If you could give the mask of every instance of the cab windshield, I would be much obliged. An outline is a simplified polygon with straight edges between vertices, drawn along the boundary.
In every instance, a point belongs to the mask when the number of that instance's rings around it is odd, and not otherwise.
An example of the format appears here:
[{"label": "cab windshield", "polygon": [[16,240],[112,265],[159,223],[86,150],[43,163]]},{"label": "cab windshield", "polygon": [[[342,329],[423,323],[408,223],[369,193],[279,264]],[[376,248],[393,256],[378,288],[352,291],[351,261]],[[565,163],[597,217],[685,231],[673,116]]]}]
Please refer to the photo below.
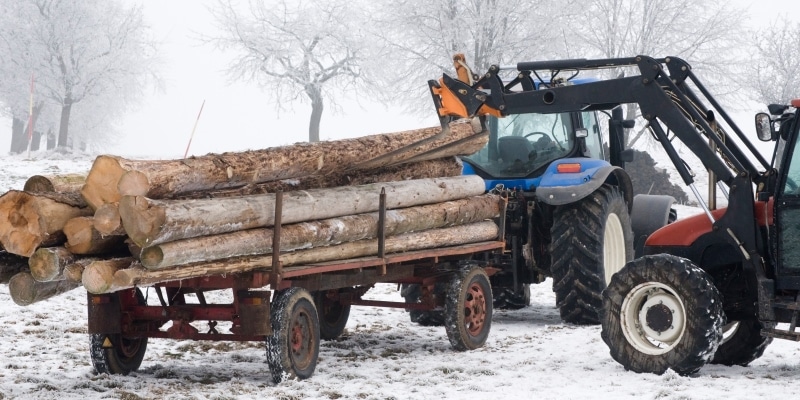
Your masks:
[{"label": "cab windshield", "polygon": [[504,178],[514,178],[527,177],[544,166],[548,165],[551,161],[565,157],[572,152],[575,140],[573,124],[569,113],[551,114],[518,114],[499,119],[492,117],[488,120],[490,131],[490,138],[486,146],[476,153],[464,159],[493,177]]}]

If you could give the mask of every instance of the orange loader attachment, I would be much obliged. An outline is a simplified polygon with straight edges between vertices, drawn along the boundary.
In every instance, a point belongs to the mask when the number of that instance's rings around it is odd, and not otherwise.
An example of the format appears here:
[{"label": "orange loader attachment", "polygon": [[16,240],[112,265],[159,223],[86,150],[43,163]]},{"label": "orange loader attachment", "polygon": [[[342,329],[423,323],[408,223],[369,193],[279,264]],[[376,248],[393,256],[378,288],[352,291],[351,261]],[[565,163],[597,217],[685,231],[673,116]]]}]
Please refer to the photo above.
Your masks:
[{"label": "orange loader attachment", "polygon": [[451,78],[446,74],[437,82],[432,80],[428,82],[436,109],[440,118],[453,117],[469,118],[479,116],[492,115],[499,118],[503,116],[500,111],[484,104],[487,95],[480,90],[480,86],[474,83],[476,77],[466,63],[464,54],[458,53],[453,56],[453,62],[457,75],[457,79]]}]

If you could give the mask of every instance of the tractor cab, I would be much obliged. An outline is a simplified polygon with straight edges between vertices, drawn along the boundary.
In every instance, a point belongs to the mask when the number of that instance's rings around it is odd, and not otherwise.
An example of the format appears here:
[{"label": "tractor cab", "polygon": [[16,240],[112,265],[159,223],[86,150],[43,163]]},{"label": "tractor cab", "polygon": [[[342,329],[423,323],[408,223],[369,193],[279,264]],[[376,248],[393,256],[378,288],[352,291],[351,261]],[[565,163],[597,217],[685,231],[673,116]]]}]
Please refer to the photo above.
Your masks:
[{"label": "tractor cab", "polygon": [[[476,153],[461,158],[465,163],[464,170],[465,174],[477,174],[487,181],[487,190],[501,184],[526,190],[537,187],[542,176],[553,161],[573,157],[581,157],[608,160],[603,149],[603,139],[595,111],[544,114],[538,113],[524,113],[511,115],[503,118],[488,115],[486,124],[489,132],[489,139],[486,145]],[[593,79],[576,79],[572,84],[579,84]],[[542,83],[537,85],[537,90],[546,86]]]}]

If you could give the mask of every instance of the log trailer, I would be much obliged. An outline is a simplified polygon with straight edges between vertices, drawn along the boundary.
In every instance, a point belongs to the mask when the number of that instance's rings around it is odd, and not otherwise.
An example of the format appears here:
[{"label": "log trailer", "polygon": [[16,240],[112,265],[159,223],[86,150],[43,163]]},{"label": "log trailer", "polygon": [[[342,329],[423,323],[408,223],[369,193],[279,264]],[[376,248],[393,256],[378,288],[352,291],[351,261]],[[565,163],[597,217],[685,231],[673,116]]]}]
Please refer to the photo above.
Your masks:
[{"label": "log trailer", "polygon": [[[743,366],[760,357],[773,338],[800,341],[797,325],[800,306],[800,248],[797,244],[800,215],[800,99],[788,105],[769,105],[770,114],[758,113],[755,120],[759,140],[776,142],[770,163],[762,156],[697,77],[688,63],[676,57],[656,59],[644,55],[631,58],[526,62],[516,65],[519,71],[568,71],[573,74],[607,68],[629,68],[636,72],[630,76],[607,79],[581,85],[564,86],[510,93],[495,76],[495,66],[473,86],[444,78],[440,85],[449,94],[441,97],[446,108],[464,106],[469,117],[495,112],[502,116],[515,114],[520,109],[543,113],[558,113],[582,110],[608,110],[630,102],[638,105],[653,135],[702,206],[704,213],[669,224],[652,233],[644,243],[643,256],[632,261],[614,275],[603,295],[602,338],[609,347],[611,356],[628,370],[661,374],[669,368],[683,375],[695,373],[706,363]],[[727,198],[727,207],[716,209],[709,207],[695,187],[693,174],[676,151],[674,140],[682,142],[708,169],[712,187],[718,188]]]},{"label": "log trailer", "polygon": [[[604,140],[598,113],[602,108],[577,107],[553,112],[528,99],[560,87],[593,87],[598,79],[527,68],[524,63],[513,67],[494,66],[482,77],[473,74],[465,64],[463,54],[453,56],[458,79],[445,74],[440,81],[427,82],[444,130],[449,119],[478,117],[489,139],[482,150],[462,158],[464,175],[479,175],[485,180],[487,191],[505,194],[509,199],[506,217],[506,250],[494,256],[493,263],[500,271],[491,277],[496,308],[520,309],[530,303],[529,284],[541,283],[550,276],[562,321],[578,324],[599,324],[602,305],[601,294],[614,274],[633,258],[635,249],[640,249],[643,238],[670,221],[673,198],[668,196],[634,195],[630,177],[624,169],[625,161],[632,161],[632,152],[624,147],[623,129],[633,127],[633,121],[622,119],[622,109],[608,107],[608,137]],[[410,303],[442,292],[441,288],[426,288],[411,285],[403,287],[403,294]],[[443,318],[435,312],[411,310],[411,320],[426,325],[440,324]]]},{"label": "log trailer", "polygon": [[[327,262],[308,262],[284,266],[281,260],[281,216],[284,210],[282,193],[276,194],[272,243],[272,260],[261,263],[254,269],[232,273],[209,273],[183,279],[172,278],[164,281],[136,280],[130,287],[109,293],[96,294],[88,293],[88,326],[92,364],[98,373],[127,374],[138,369],[143,361],[149,338],[226,341],[258,341],[266,344],[269,370],[275,383],[287,378],[305,379],[312,375],[316,367],[321,339],[333,340],[343,333],[352,305],[404,308],[431,310],[434,305],[370,300],[361,298],[375,283],[417,284],[423,285],[446,284],[443,309],[445,331],[453,348],[460,351],[481,347],[489,335],[493,307],[489,277],[495,270],[485,256],[503,248],[503,217],[498,222],[486,220],[412,234],[410,241],[425,243],[409,251],[391,250],[402,234],[387,238],[387,193],[383,189],[379,195],[377,237],[356,242],[370,256],[356,257],[343,247],[329,246],[340,258]],[[488,201],[496,205],[497,215],[503,215],[506,198],[484,194]],[[212,291],[228,291],[230,300],[211,302],[205,294]],[[181,267],[191,277],[192,268],[207,270],[207,265]],[[481,179],[467,178],[480,191]],[[153,292],[158,299],[147,299]]]}]

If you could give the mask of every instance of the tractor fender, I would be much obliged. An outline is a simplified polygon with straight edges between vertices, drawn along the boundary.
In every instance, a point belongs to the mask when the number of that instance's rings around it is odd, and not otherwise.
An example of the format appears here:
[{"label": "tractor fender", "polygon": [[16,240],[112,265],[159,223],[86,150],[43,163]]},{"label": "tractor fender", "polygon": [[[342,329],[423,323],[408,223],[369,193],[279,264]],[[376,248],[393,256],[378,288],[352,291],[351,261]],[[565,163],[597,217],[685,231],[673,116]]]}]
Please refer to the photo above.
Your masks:
[{"label": "tractor fender", "polygon": [[677,216],[673,212],[672,207],[676,200],[673,197],[664,195],[651,195],[639,194],[634,197],[631,213],[631,225],[634,235],[634,245],[635,257],[643,256],[643,249],[646,239],[654,232],[664,226],[675,221]]},{"label": "tractor fender", "polygon": [[[630,212],[633,201],[633,190],[630,178],[623,168],[613,166],[603,160],[583,158],[566,158],[555,161],[549,165],[542,177],[536,192],[537,198],[544,203],[555,206],[569,204],[579,201],[595,191],[606,183],[617,186],[622,192]],[[580,172],[559,172],[557,167],[561,164],[580,164]]]}]

